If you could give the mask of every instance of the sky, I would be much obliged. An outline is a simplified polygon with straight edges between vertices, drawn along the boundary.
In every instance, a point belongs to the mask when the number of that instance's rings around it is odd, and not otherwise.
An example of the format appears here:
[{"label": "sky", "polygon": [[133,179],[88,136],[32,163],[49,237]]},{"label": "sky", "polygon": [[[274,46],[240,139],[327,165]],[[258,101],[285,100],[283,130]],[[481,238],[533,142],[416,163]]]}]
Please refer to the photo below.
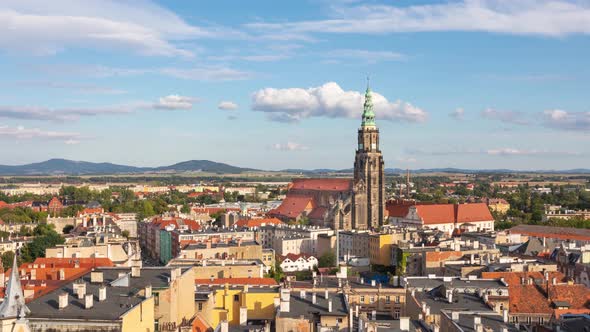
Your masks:
[{"label": "sky", "polygon": [[272,170],[291,168],[351,168],[368,76],[370,81],[386,167],[410,169],[444,167],[480,169],[505,168],[526,170],[589,168],[590,157],[590,1],[539,0],[403,1],[308,0],[286,1],[219,1],[1,0],[0,13],[0,164],[16,165],[56,158],[144,166],[161,166],[192,159],[206,159],[240,166]]}]

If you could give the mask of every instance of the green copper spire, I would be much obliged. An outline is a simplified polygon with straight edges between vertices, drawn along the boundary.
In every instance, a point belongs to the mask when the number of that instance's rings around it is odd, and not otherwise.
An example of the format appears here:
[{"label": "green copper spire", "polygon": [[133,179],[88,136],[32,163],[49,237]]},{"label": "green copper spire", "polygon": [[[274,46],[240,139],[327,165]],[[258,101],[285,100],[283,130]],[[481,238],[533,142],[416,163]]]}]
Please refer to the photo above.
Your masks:
[{"label": "green copper spire", "polygon": [[376,126],[375,121],[375,114],[373,110],[372,95],[372,93],[369,84],[369,78],[367,78],[367,87],[365,95],[364,108],[362,116],[362,127],[372,127]]}]

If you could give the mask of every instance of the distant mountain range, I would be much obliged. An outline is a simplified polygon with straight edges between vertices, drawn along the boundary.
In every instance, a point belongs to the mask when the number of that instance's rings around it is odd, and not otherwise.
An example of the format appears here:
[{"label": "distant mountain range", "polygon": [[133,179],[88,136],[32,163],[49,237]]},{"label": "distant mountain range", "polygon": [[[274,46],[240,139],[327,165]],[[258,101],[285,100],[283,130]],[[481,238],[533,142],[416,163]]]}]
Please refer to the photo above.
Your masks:
[{"label": "distant mountain range", "polygon": [[188,172],[204,172],[226,174],[237,174],[250,171],[259,171],[254,169],[238,167],[222,163],[205,160],[193,160],[182,162],[167,166],[155,167],[140,167],[114,164],[110,163],[98,163],[60,159],[52,159],[42,162],[14,166],[0,165],[0,175],[90,175],[94,174],[98,175],[111,174],[131,174],[156,172],[163,173]]},{"label": "distant mountain range", "polygon": [[[0,175],[24,176],[29,175],[95,175],[118,174],[165,173],[196,172],[203,172],[221,174],[238,174],[248,172],[262,172],[263,170],[233,166],[228,164],[204,160],[193,160],[182,162],[167,166],[153,167],[140,167],[114,164],[110,163],[98,163],[60,159],[51,159],[43,162],[12,166],[6,165],[0,165]],[[590,174],[590,169],[550,170],[524,171],[520,170],[500,169],[475,170],[471,169],[447,168],[433,168],[431,169],[419,169],[411,170],[412,174],[431,173],[468,173],[472,174],[481,173],[521,173],[570,174]],[[300,169],[286,169],[279,172],[283,172],[315,176],[328,173],[352,173],[353,169],[314,169],[310,170]],[[384,171],[388,174],[404,174],[407,170],[396,168],[388,168]]]}]

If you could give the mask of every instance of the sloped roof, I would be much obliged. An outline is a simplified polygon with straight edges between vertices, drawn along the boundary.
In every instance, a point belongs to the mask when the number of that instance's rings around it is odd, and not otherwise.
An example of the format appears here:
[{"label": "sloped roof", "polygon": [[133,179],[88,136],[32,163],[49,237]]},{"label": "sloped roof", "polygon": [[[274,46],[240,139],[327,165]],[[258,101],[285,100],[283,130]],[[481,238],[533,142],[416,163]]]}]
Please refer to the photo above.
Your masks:
[{"label": "sloped roof", "polygon": [[293,179],[290,189],[301,190],[307,190],[330,191],[347,191],[352,189],[352,180],[344,178],[310,178],[306,179]]},{"label": "sloped roof", "polygon": [[[39,264],[37,265],[45,264],[47,268],[51,267],[66,268],[73,268],[77,262],[80,267],[84,268],[105,267],[115,267],[114,263],[108,258],[50,258],[38,257],[32,264]],[[32,263],[25,263],[20,267],[27,267]]]},{"label": "sloped roof", "polygon": [[268,215],[278,215],[287,217],[292,218],[296,218],[302,214],[306,210],[310,204],[313,205],[313,198],[306,196],[287,196],[277,208],[269,211]]},{"label": "sloped roof", "polygon": [[283,222],[276,218],[266,218],[264,219],[245,219],[239,220],[236,222],[236,226],[241,227],[246,227],[250,228],[255,227],[260,227],[263,225],[271,225],[269,224],[278,225],[283,224]]},{"label": "sloped roof", "polygon": [[297,259],[302,258],[306,260],[314,256],[303,254],[297,254],[289,253],[286,255],[278,255],[279,259],[281,262],[288,258],[289,260],[294,261],[299,260]]},{"label": "sloped roof", "polygon": [[526,235],[531,236],[551,238],[565,240],[577,240],[590,241],[590,229],[583,229],[563,227],[558,227],[535,225],[531,225],[521,224],[511,228],[508,230],[510,233]]},{"label": "sloped roof", "polygon": [[311,219],[323,219],[325,214],[328,210],[328,208],[324,207],[315,207],[308,215],[308,217]]},{"label": "sloped roof", "polygon": [[489,221],[493,221],[494,219],[485,203],[468,203],[466,204],[442,204],[420,205],[415,205],[416,211],[425,224],[459,223],[463,223]]}]

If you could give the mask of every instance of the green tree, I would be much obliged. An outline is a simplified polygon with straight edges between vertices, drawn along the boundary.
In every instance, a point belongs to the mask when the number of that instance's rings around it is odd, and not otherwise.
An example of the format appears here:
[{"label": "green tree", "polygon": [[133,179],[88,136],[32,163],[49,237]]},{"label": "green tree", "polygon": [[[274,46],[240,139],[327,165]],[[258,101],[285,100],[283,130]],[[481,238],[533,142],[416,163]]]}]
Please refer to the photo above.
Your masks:
[{"label": "green tree", "polygon": [[334,253],[332,252],[327,252],[321,256],[318,261],[318,266],[321,268],[328,267],[332,267],[336,266],[336,258]]},{"label": "green tree", "polygon": [[130,235],[129,231],[127,230],[123,230],[121,234],[122,236],[128,239]]},{"label": "green tree", "polygon": [[[12,251],[6,251],[1,254],[2,265],[5,271],[10,268],[12,268],[12,265],[14,257],[14,252]],[[17,257],[17,265],[21,266],[22,262],[22,258],[20,257],[21,256]]]},{"label": "green tree", "polygon": [[74,226],[72,225],[66,225],[63,229],[63,233],[65,234],[69,234],[74,228]]},{"label": "green tree", "polygon": [[23,262],[33,262],[36,258],[41,257],[45,257],[45,250],[48,248],[53,247],[59,244],[63,244],[65,242],[64,238],[55,231],[53,225],[40,224],[35,227],[33,233],[35,237],[32,242],[26,244],[21,250],[21,254]]}]

